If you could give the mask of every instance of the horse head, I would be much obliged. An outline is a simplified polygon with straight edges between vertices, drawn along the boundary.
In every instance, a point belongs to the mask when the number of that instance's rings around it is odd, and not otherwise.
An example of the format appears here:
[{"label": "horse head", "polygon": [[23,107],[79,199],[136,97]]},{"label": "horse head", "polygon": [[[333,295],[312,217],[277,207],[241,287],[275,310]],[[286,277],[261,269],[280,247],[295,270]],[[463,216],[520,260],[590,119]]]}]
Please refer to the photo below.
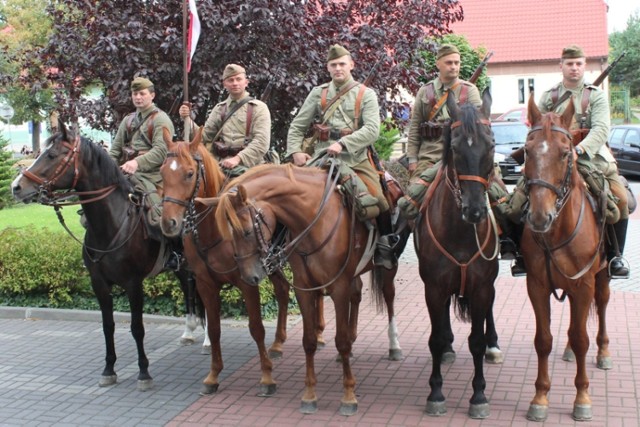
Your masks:
[{"label": "horse head", "polygon": [[528,105],[528,117],[532,126],[525,144],[525,165],[524,169],[525,185],[525,190],[528,195],[529,207],[525,217],[526,222],[533,231],[543,233],[550,229],[559,212],[566,202],[572,186],[572,175],[577,172],[575,166],[576,155],[572,142],[572,136],[569,130],[573,120],[575,109],[572,98],[564,112],[560,115],[550,112],[542,114],[538,108],[531,93]]},{"label": "horse head", "polygon": [[203,128],[199,129],[191,143],[182,141],[174,142],[168,129],[164,128],[163,135],[168,150],[167,157],[160,169],[163,182],[163,208],[161,226],[164,234],[170,237],[177,237],[183,230],[185,221],[189,214],[196,215],[194,201],[195,197],[211,197],[216,196],[222,186],[223,175],[217,163],[207,150],[202,141]]},{"label": "horse head", "polygon": [[216,223],[224,239],[233,241],[234,256],[243,280],[250,285],[257,286],[267,274],[263,264],[263,256],[269,251],[269,245],[275,225],[275,218],[268,209],[259,206],[248,198],[246,189],[242,184],[238,184],[222,194],[217,200],[213,199],[212,203],[217,204],[216,215]]},{"label": "horse head", "polygon": [[454,186],[459,190],[462,215],[463,219],[470,223],[479,223],[486,217],[488,210],[486,195],[490,179],[494,170],[494,151],[495,145],[490,126],[490,112],[492,99],[488,88],[482,95],[482,106],[478,109],[470,104],[464,104],[459,108],[452,93],[447,97],[447,108],[452,120],[450,128],[444,132],[446,149],[444,160],[453,171],[454,179]]}]

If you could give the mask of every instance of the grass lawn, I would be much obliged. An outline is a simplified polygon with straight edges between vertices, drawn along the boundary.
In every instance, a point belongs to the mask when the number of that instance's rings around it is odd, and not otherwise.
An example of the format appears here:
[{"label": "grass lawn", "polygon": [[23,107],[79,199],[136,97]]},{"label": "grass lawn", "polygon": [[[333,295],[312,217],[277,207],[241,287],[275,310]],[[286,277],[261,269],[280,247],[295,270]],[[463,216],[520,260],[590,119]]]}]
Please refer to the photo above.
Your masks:
[{"label": "grass lawn", "polygon": [[[11,227],[16,228],[32,227],[47,228],[51,231],[59,231],[66,234],[66,232],[60,223],[53,207],[46,206],[35,203],[29,204],[16,204],[11,207],[0,210],[0,230]],[[80,239],[84,234],[84,230],[79,222],[79,215],[75,212],[81,207],[79,206],[71,206],[61,209],[66,224],[75,235]]]}]

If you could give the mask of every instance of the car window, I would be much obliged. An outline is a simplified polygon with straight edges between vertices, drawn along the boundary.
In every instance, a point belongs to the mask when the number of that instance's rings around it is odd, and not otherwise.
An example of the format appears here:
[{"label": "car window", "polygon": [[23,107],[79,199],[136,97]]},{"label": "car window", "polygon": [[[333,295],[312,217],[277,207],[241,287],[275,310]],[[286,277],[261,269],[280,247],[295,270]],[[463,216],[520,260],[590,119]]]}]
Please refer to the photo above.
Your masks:
[{"label": "car window", "polygon": [[629,145],[632,143],[636,144],[640,144],[640,133],[638,130],[634,129],[629,129],[625,137],[624,144]]},{"label": "car window", "polygon": [[514,111],[504,116],[504,120],[519,120],[521,116],[521,112],[519,111]]},{"label": "car window", "polygon": [[624,135],[625,131],[625,129],[615,128],[616,129],[612,129],[611,134],[609,140],[610,143],[615,144],[620,144],[622,143],[622,139]]},{"label": "car window", "polygon": [[526,140],[528,129],[525,125],[503,126],[498,126],[494,125],[492,128],[495,137],[495,141],[497,145],[514,143],[520,143],[524,144]]}]

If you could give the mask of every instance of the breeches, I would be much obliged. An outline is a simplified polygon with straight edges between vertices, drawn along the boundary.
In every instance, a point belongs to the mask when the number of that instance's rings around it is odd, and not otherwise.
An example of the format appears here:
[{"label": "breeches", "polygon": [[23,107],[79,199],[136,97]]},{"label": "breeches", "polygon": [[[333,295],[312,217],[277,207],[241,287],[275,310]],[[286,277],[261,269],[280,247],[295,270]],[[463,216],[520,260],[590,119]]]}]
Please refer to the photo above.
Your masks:
[{"label": "breeches", "polygon": [[368,159],[351,167],[363,181],[372,195],[378,199],[378,206],[381,212],[389,211],[389,205],[385,196],[384,195],[380,182],[380,178],[377,172]]}]

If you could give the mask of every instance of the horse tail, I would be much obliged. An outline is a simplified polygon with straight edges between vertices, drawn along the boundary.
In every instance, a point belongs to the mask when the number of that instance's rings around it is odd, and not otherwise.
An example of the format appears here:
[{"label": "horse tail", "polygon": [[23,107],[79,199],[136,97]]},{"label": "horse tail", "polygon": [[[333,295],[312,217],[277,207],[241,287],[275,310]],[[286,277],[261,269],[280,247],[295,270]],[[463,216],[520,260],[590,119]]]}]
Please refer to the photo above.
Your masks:
[{"label": "horse tail", "polygon": [[454,304],[454,311],[456,318],[466,323],[471,322],[470,307],[469,297],[456,297]]},{"label": "horse tail", "polygon": [[388,270],[381,266],[374,266],[372,273],[372,281],[371,279],[372,286],[371,299],[376,308],[377,313],[381,314],[384,313],[386,306],[384,291],[385,285],[385,275]]}]

